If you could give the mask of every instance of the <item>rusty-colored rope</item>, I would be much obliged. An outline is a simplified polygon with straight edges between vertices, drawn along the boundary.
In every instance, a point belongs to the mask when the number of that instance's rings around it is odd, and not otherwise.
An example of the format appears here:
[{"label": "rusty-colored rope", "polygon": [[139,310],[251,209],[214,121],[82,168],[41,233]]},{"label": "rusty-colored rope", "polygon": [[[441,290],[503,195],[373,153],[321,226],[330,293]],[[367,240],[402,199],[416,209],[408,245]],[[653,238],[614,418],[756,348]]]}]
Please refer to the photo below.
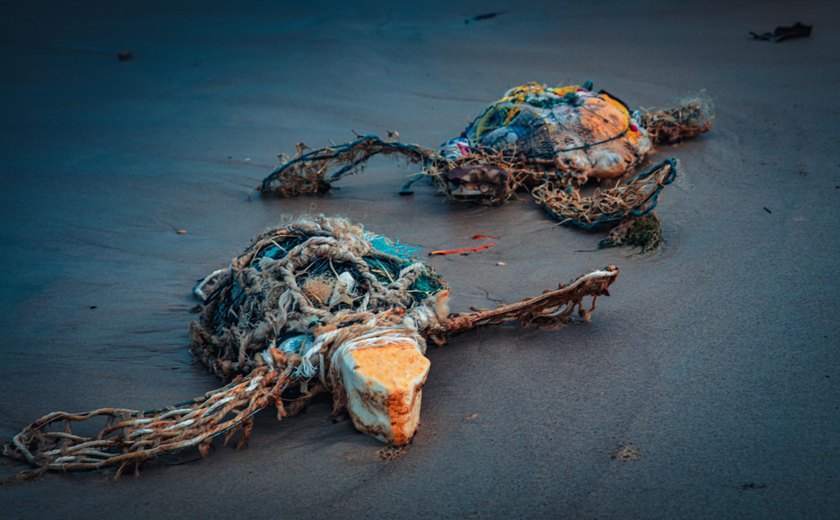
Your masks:
[{"label": "rusty-colored rope", "polygon": [[[282,371],[258,369],[222,388],[208,393],[200,399],[165,409],[147,412],[117,408],[103,408],[83,413],[54,412],[38,419],[18,433],[5,448],[5,455],[24,460],[37,468],[20,474],[12,480],[22,480],[40,475],[46,471],[86,471],[118,466],[117,478],[133,464],[137,470],[140,463],[157,456],[196,447],[205,455],[213,438],[225,435],[225,443],[238,432],[243,433],[237,445],[241,445],[250,437],[253,415],[272,404],[278,407],[278,418],[286,415],[279,397],[287,387],[291,366]],[[72,425],[104,417],[107,423],[93,438],[74,433]]]}]

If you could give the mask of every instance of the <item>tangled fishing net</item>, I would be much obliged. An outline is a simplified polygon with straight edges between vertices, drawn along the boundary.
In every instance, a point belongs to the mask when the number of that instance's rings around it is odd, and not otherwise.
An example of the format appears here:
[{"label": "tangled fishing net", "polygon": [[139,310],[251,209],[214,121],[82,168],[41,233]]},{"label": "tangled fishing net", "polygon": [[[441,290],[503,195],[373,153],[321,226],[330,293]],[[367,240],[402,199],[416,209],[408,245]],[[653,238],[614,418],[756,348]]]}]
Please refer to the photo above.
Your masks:
[{"label": "tangled fishing net", "polygon": [[426,300],[446,289],[445,282],[425,264],[411,259],[416,249],[368,232],[344,219],[302,219],[259,235],[243,254],[232,261],[230,268],[215,273],[196,288],[198,297],[206,302],[199,322],[191,325],[192,353],[223,379],[251,371],[260,361],[259,353],[269,345],[286,342],[298,350],[309,340],[294,340],[301,334],[311,335],[313,330],[348,315],[376,314],[387,310],[421,308]]},{"label": "tangled fishing net", "polygon": [[223,438],[225,443],[237,437],[241,446],[251,435],[254,414],[273,407],[279,419],[299,412],[317,393],[332,392],[334,413],[348,412],[356,428],[396,447],[410,441],[418,424],[422,388],[430,366],[425,354],[427,340],[441,345],[452,335],[481,326],[517,322],[525,326],[556,328],[576,318],[588,322],[598,297],[607,294],[619,271],[613,266],[587,273],[569,283],[517,303],[468,313],[449,314],[447,283],[428,266],[412,257],[415,249],[364,230],[361,226],[339,218],[302,218],[262,234],[226,268],[214,272],[200,282],[193,292],[206,304],[198,322],[190,325],[192,354],[228,384],[197,399],[160,409],[144,411],[107,407],[84,413],[53,412],[25,427],[6,447],[5,454],[28,462],[35,469],[19,474],[16,481],[54,471],[83,471],[114,467],[117,477],[127,471],[139,472],[140,464],[158,456],[196,447],[204,455],[215,438]]},{"label": "tangled fishing net", "polygon": [[682,100],[678,106],[653,111],[649,110],[644,110],[640,118],[641,123],[646,129],[653,142],[666,144],[679,142],[686,139],[691,138],[711,130],[714,117],[714,106],[712,100],[706,95],[702,93]]},{"label": "tangled fishing net", "polygon": [[[420,165],[420,172],[409,180],[400,193],[408,196],[414,182],[427,177],[451,200],[465,200],[494,205],[503,203],[520,191],[527,191],[548,215],[565,225],[583,228],[616,227],[619,223],[653,214],[662,189],[672,182],[677,173],[676,160],[669,158],[639,174],[635,174],[656,143],[672,143],[710,131],[714,115],[711,101],[704,95],[685,100],[678,106],[657,111],[632,111],[620,100],[604,91],[594,92],[590,81],[581,86],[549,88],[532,82],[512,89],[482,112],[459,137],[446,142],[437,151],[371,135],[360,136],[350,143],[312,150],[299,143],[296,157],[286,161],[265,178],[259,188],[262,193],[286,197],[304,194],[325,194],[343,177],[360,171],[368,159],[378,154],[402,156]],[[585,195],[581,188],[591,180],[597,180],[602,184],[594,193]],[[607,243],[628,242],[620,237]],[[654,248],[658,240],[644,245]]]}]

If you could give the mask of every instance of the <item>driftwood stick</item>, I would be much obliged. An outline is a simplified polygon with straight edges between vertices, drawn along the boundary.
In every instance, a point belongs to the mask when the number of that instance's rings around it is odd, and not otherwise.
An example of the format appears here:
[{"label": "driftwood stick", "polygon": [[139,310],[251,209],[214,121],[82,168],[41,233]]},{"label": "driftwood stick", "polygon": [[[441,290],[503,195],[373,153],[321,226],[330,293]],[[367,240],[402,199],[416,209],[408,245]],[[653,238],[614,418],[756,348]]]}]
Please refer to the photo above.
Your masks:
[{"label": "driftwood stick", "polygon": [[[495,309],[469,313],[452,314],[440,326],[440,330],[434,332],[433,337],[442,337],[459,333],[486,325],[495,325],[512,322],[520,322],[525,326],[562,326],[571,316],[576,308],[583,321],[588,321],[598,295],[609,295],[608,287],[617,279],[619,269],[611,264],[605,268],[582,275],[567,285],[560,285],[557,290],[548,291],[538,296],[527,298],[520,302],[500,306]],[[593,299],[592,307],[588,309],[583,308],[583,299],[590,295]]]}]

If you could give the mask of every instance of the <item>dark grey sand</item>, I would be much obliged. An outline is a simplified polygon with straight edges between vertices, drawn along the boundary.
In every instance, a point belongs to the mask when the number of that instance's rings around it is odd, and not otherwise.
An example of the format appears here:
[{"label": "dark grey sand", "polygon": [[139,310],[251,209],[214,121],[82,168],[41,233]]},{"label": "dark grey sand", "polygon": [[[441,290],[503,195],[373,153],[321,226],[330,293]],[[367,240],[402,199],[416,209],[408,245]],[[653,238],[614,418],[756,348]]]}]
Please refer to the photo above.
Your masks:
[{"label": "dark grey sand", "polygon": [[[837,7],[813,2],[706,2],[692,6],[646,1],[604,3],[503,2],[405,7],[396,1],[337,8],[326,1],[304,6],[200,7],[89,5],[6,7],[1,18],[0,224],[0,434],[5,440],[34,418],[54,410],[81,411],[108,405],[145,409],[194,397],[219,384],[187,355],[192,282],[237,255],[253,235],[289,215],[311,212],[348,215],[376,231],[431,249],[470,245],[473,233],[499,235],[498,247],[479,254],[428,259],[452,283],[454,310],[515,300],[610,263],[622,268],[611,298],[603,299],[592,324],[553,331],[495,329],[468,334],[431,353],[432,371],[425,389],[421,430],[405,455],[391,463],[379,460],[379,442],[355,432],[349,421],[332,424],[327,401],[319,401],[304,415],[278,424],[270,414],[261,415],[247,450],[218,447],[203,461],[163,460],[118,483],[101,474],[57,475],[0,490],[2,518],[463,517],[831,517],[840,511],[840,338],[838,282],[840,23]],[[411,169],[383,158],[328,199],[258,200],[250,191],[298,139],[319,146],[360,133],[399,129],[404,140],[432,146],[458,133],[472,116],[510,87],[530,80],[553,84],[590,79],[634,106],[654,106],[704,88],[716,100],[718,119],[713,133],[658,154],[678,156],[683,169],[658,206],[667,244],[645,257],[627,249],[592,251],[603,235],[558,228],[527,200],[496,208],[448,205],[425,186],[411,199],[394,194]],[[799,21],[815,24],[813,38],[776,44],[750,41],[746,33]],[[495,18],[464,24],[466,17],[506,10]],[[4,460],[0,466],[5,476],[23,468]],[[119,51],[132,51],[134,61],[117,62]]]}]

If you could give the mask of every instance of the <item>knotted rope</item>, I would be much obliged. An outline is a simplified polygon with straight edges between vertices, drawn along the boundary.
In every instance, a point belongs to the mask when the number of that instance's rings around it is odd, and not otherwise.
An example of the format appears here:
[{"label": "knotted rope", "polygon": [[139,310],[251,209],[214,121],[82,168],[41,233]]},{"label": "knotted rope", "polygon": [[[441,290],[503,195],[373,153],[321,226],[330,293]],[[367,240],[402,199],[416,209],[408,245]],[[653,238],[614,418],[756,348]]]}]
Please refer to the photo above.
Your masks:
[{"label": "knotted rope", "polygon": [[[263,368],[256,370],[247,377],[237,379],[225,387],[209,392],[201,398],[158,410],[144,411],[116,408],[104,408],[82,413],[55,412],[42,417],[26,427],[5,446],[4,455],[29,462],[35,469],[21,473],[4,483],[19,481],[39,476],[48,471],[88,471],[117,466],[117,479],[132,465],[138,472],[140,463],[164,454],[173,453],[196,446],[202,455],[206,454],[213,439],[225,435],[225,444],[238,432],[243,432],[237,445],[242,446],[251,435],[252,418],[256,413],[273,404],[277,406],[279,418],[285,415],[280,396],[287,387],[291,366],[282,372]],[[85,436],[73,432],[74,425],[97,419],[106,418],[106,424],[95,436]]]},{"label": "knotted rope", "polygon": [[582,196],[578,190],[548,180],[533,190],[532,195],[535,201],[544,208],[547,214],[561,223],[585,229],[597,228],[609,222],[623,221],[629,217],[641,217],[653,212],[658,202],[658,196],[662,189],[673,182],[677,173],[677,164],[675,159],[668,159],[624,183],[618,183],[615,187],[603,190],[597,188],[592,196]]},{"label": "knotted rope", "polygon": [[700,134],[711,130],[714,119],[714,106],[711,98],[703,93],[701,93],[692,97],[685,99],[677,106],[653,111],[649,110],[643,110],[641,116],[641,123],[646,129],[653,142],[661,144],[667,144],[679,142],[683,140],[695,137]]}]

